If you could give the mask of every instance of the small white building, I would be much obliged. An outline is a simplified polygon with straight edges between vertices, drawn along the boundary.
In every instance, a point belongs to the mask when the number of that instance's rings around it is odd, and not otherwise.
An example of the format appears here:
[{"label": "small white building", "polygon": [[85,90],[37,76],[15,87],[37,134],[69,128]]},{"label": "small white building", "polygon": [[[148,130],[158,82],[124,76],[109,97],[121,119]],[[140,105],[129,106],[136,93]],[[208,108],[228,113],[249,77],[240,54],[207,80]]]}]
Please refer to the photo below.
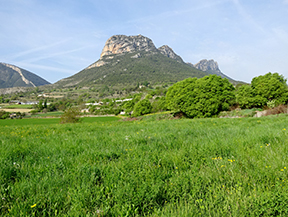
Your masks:
[{"label": "small white building", "polygon": [[103,105],[103,102],[98,102],[100,103],[95,102],[97,103],[85,103],[86,106],[91,105]]},{"label": "small white building", "polygon": [[119,100],[114,101],[116,102],[124,102],[133,100],[133,98],[129,98],[130,99]]}]

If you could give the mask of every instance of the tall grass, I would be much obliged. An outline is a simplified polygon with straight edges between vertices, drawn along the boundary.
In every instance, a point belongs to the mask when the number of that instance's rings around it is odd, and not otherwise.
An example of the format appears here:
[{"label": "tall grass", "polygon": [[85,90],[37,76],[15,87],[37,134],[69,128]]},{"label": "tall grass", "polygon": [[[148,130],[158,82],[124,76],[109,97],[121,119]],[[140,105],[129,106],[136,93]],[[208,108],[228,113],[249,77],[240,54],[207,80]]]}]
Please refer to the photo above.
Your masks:
[{"label": "tall grass", "polygon": [[[0,120],[0,126],[17,126],[36,125],[49,125],[58,124],[60,123],[60,119],[58,118],[25,118],[23,119],[12,119],[14,120],[8,119]],[[84,117],[80,118],[80,122],[87,123],[101,122],[105,122],[116,121],[120,119],[120,118],[113,116],[109,117]]]},{"label": "tall grass", "polygon": [[1,215],[22,216],[182,216],[261,216],[287,215],[288,189],[288,176],[287,143],[288,117],[275,117],[228,119],[164,120],[158,121],[148,119],[140,121],[126,122],[118,121],[57,125],[0,126],[0,180],[1,188],[0,211]]}]

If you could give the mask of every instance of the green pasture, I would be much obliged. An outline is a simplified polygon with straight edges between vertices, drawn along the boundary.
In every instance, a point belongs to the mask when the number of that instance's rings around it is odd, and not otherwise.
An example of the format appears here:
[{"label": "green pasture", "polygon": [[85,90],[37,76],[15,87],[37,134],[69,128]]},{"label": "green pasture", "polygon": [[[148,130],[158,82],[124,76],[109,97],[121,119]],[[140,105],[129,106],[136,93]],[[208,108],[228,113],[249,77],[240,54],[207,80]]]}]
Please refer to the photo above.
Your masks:
[{"label": "green pasture", "polygon": [[34,117],[32,118],[39,117],[59,117],[64,113],[61,111],[52,111],[54,112],[41,113],[37,113],[33,115],[30,115],[30,117]]},{"label": "green pasture", "polygon": [[0,104],[1,109],[2,108],[9,109],[32,109],[33,107],[33,105],[16,104]]},{"label": "green pasture", "polygon": [[84,119],[80,124],[52,124],[0,125],[0,212],[2,216],[199,216],[288,216],[288,186],[288,116],[275,117],[224,119],[189,119],[167,120],[160,115],[155,117],[152,116],[134,121],[92,121]]},{"label": "green pasture", "polygon": [[[60,123],[60,119],[58,118],[24,118],[22,119],[6,119],[0,120],[0,126],[18,126],[33,125],[37,126],[38,125],[45,125],[58,124]],[[109,116],[105,117],[84,117],[80,118],[80,123],[84,123],[103,122],[107,122],[120,120],[120,118],[112,116]]]}]

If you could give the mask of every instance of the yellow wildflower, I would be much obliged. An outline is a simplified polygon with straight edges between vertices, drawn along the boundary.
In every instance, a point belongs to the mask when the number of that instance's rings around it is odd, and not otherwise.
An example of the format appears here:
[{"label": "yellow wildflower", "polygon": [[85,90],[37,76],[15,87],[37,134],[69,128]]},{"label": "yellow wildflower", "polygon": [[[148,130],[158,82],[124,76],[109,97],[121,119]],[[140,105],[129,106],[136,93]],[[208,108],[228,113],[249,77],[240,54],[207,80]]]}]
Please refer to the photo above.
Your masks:
[{"label": "yellow wildflower", "polygon": [[30,207],[32,208],[36,207],[36,204],[35,204]]}]

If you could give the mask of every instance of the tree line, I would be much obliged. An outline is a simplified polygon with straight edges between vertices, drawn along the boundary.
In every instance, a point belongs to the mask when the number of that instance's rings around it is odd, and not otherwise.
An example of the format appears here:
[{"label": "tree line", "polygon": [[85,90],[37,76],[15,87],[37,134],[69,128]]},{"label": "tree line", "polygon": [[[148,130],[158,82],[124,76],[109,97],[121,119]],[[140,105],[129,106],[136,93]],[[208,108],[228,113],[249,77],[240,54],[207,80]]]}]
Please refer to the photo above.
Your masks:
[{"label": "tree line", "polygon": [[[130,101],[123,101],[119,102],[112,98],[99,99],[96,101],[102,101],[102,105],[93,106],[89,106],[89,112],[93,114],[113,114],[117,115],[124,111],[126,116],[139,116],[147,114],[165,111],[169,111],[175,115],[181,115],[191,118],[195,118],[216,117],[220,112],[232,110],[234,108],[248,109],[255,108],[273,108],[280,105],[286,105],[288,102],[288,96],[287,79],[277,73],[270,73],[253,78],[251,84],[241,84],[234,86],[230,83],[228,79],[215,75],[211,75],[200,78],[188,78],[174,84],[167,89],[166,87],[146,88],[137,93],[126,95],[125,99],[130,97]],[[37,105],[34,105],[34,113],[41,112],[48,112],[60,110],[64,111],[76,106],[79,110],[85,108],[85,102],[95,102],[88,93],[82,93],[78,98],[74,99],[67,97],[58,100],[54,99],[41,99]],[[8,99],[1,97],[0,100],[3,102]],[[3,117],[8,115],[3,113]]]},{"label": "tree line", "polygon": [[[235,87],[225,78],[215,75],[206,76],[202,78],[188,78],[175,84],[168,88],[165,99],[165,103],[162,103],[162,110],[169,110],[177,113],[181,113],[187,117],[192,118],[201,118],[217,116],[221,111],[226,111],[234,107],[234,108],[239,107],[242,109],[259,108],[272,108],[280,105],[284,105],[288,103],[288,96],[287,79],[277,73],[270,73],[253,78],[251,84],[237,86]],[[134,111],[135,111],[134,115],[136,116],[151,112],[153,108],[145,98],[145,104],[143,99],[141,104],[135,104]],[[139,112],[140,108],[145,112]]]}]

